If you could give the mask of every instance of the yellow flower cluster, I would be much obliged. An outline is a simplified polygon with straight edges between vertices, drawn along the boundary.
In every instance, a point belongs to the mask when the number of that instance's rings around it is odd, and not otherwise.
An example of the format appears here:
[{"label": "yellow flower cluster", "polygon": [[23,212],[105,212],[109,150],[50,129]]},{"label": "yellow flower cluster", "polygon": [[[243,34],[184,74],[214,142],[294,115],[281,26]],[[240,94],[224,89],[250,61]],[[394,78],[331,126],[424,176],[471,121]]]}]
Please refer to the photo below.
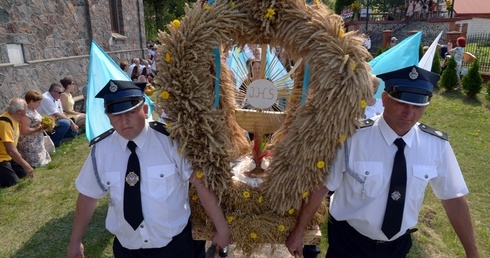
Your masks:
[{"label": "yellow flower cluster", "polygon": [[250,192],[246,191],[243,192],[243,197],[246,198],[250,198]]},{"label": "yellow flower cluster", "polygon": [[360,106],[362,109],[366,108],[367,104],[366,100],[362,99],[360,101]]},{"label": "yellow flower cluster", "polygon": [[172,26],[177,29],[180,28],[181,23],[180,22],[179,20],[173,20],[172,22]]},{"label": "yellow flower cluster", "polygon": [[302,198],[304,199],[310,194],[308,193],[310,192],[306,191],[302,193]]},{"label": "yellow flower cluster", "polygon": [[160,94],[160,97],[163,99],[168,99],[170,95],[168,91],[163,90]]},{"label": "yellow flower cluster", "polygon": [[55,126],[56,126],[56,122],[53,117],[46,115],[44,116],[43,116],[41,121],[42,129],[48,132],[52,132]]},{"label": "yellow flower cluster", "polygon": [[285,230],[285,226],[281,224],[281,225],[278,226],[278,230],[281,232],[283,232]]},{"label": "yellow flower cluster", "polygon": [[270,18],[269,19],[273,17],[275,14],[275,10],[273,8],[269,8],[267,9],[266,18]]},{"label": "yellow flower cluster", "polygon": [[319,168],[320,169],[324,168],[325,164],[325,162],[323,161],[318,161],[316,165],[318,169]]},{"label": "yellow flower cluster", "polygon": [[196,173],[196,177],[200,179],[204,177],[204,172],[202,170],[198,169],[197,171],[196,169],[195,175]]},{"label": "yellow flower cluster", "polygon": [[339,144],[340,143],[346,142],[344,141],[348,138],[347,137],[346,135],[342,135],[338,140]]}]

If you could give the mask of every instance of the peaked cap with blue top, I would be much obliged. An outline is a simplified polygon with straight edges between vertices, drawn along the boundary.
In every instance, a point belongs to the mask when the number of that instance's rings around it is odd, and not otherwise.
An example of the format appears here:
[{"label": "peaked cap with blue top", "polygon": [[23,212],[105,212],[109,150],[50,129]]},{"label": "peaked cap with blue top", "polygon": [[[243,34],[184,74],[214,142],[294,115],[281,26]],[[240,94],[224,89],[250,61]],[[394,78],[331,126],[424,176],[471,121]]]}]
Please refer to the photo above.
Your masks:
[{"label": "peaked cap with blue top", "polygon": [[377,75],[378,78],[382,79],[385,83],[385,91],[395,100],[399,102],[419,106],[424,106],[428,105],[432,96],[433,89],[440,77],[438,74],[426,70],[414,65],[390,72]]}]

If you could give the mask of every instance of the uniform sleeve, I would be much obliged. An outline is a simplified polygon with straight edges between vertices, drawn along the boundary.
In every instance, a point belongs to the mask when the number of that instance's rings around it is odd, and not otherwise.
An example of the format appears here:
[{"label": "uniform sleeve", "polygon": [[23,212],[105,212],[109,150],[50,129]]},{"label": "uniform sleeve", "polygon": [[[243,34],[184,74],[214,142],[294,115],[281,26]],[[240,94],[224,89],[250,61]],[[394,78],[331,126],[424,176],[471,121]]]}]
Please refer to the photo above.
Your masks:
[{"label": "uniform sleeve", "polygon": [[[97,199],[101,199],[105,197],[109,192],[103,190],[97,179],[94,169],[91,154],[89,154],[75,182],[76,188],[80,193],[92,198]],[[100,175],[99,180],[100,182]]]},{"label": "uniform sleeve", "polygon": [[448,141],[444,141],[444,145],[443,150],[441,154],[441,163],[438,168],[438,176],[430,181],[431,186],[435,195],[440,199],[445,200],[460,197],[465,195],[469,192],[453,150]]}]

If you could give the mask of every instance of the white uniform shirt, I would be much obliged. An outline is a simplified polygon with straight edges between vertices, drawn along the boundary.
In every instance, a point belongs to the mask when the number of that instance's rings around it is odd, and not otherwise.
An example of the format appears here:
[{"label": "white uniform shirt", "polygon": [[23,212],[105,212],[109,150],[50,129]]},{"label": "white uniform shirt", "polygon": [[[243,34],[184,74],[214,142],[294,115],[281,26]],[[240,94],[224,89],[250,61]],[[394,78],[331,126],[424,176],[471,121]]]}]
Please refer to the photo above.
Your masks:
[{"label": "white uniform shirt", "polygon": [[76,186],[80,193],[95,199],[101,199],[110,193],[109,208],[106,220],[106,228],[117,237],[123,246],[129,249],[152,248],[159,248],[165,246],[171,241],[172,237],[181,233],[188,222],[190,215],[190,207],[188,201],[188,180],[192,173],[190,165],[178,152],[176,144],[167,136],[153,129],[146,123],[145,129],[133,140],[137,144],[136,152],[140,161],[141,173],[140,177],[142,205],[144,220],[139,228],[135,231],[124,218],[123,203],[126,170],[130,151],[127,147],[128,140],[122,137],[116,132],[94,145],[98,171],[103,187],[109,190],[105,193],[98,185],[94,171],[91,156],[88,157],[76,181]]},{"label": "white uniform shirt", "polygon": [[37,109],[38,112],[42,115],[46,115],[53,116],[53,114],[58,113],[63,114],[63,110],[60,99],[56,100],[52,97],[52,96],[49,91],[44,93],[43,92],[43,97],[40,105]]},{"label": "white uniform shirt", "polygon": [[[388,125],[380,115],[372,126],[359,129],[354,134],[337,153],[337,157],[333,163],[325,185],[329,190],[334,191],[330,212],[336,220],[345,220],[360,233],[374,240],[388,241],[381,229],[387,201],[393,162],[397,147],[393,143],[398,136]],[[393,239],[400,237],[410,228],[416,225],[424,197],[425,189],[429,182],[436,197],[444,200],[459,197],[467,194],[468,190],[457,161],[449,142],[435,136],[422,131],[417,124],[402,138],[406,142],[405,153],[407,168],[407,185],[403,219],[400,232],[395,235]],[[349,148],[348,163],[353,175],[347,172],[346,164],[345,145]],[[364,180],[364,185],[354,178]]]}]

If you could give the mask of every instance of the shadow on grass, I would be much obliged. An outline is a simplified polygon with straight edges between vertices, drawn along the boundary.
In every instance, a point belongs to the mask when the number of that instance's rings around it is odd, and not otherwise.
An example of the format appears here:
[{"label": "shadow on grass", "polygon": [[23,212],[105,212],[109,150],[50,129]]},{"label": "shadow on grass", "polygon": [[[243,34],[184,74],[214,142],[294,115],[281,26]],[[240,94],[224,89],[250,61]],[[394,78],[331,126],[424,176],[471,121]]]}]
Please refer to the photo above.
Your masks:
[{"label": "shadow on grass", "polygon": [[[62,217],[50,220],[41,228],[15,253],[11,257],[15,258],[26,257],[66,257],[66,253],[70,238],[74,217],[74,211]],[[105,218],[107,211],[107,206],[103,205],[99,205],[95,212],[90,224],[87,228],[83,239],[83,243],[85,248],[85,257],[104,257],[104,251],[108,245],[112,245],[112,236],[105,228]]]},{"label": "shadow on grass", "polygon": [[446,99],[455,100],[461,100],[464,104],[469,105],[474,107],[478,106],[482,106],[483,103],[478,99],[476,98],[470,98],[465,95],[462,91],[458,90],[447,91],[443,89],[438,88],[434,88],[434,93],[440,93],[441,97]]}]

